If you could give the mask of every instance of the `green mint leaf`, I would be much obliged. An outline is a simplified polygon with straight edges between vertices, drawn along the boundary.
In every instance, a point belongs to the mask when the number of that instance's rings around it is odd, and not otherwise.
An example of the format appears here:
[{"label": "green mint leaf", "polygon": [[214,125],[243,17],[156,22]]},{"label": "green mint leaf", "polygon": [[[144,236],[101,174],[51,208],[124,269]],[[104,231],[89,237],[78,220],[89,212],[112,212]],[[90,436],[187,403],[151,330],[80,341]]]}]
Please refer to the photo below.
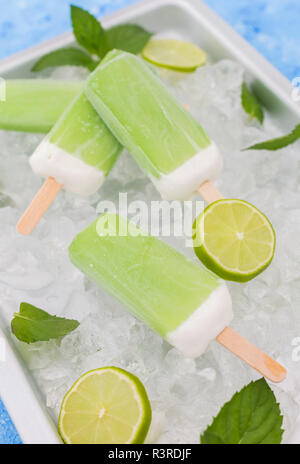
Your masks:
[{"label": "green mint leaf", "polygon": [[249,120],[250,122],[255,118],[262,124],[264,120],[264,114],[260,104],[258,100],[255,95],[252,94],[245,83],[243,83],[242,88],[241,101],[242,99],[242,105],[244,109],[249,115]]},{"label": "green mint leaf", "polygon": [[71,5],[71,15],[73,30],[76,39],[79,44],[88,51],[101,57],[103,56],[100,50],[100,44],[104,31],[101,24],[95,17],[85,10],[77,6]]},{"label": "green mint leaf", "polygon": [[85,67],[92,71],[95,69],[98,63],[91,58],[88,54],[81,50],[76,48],[62,48],[43,56],[32,68],[32,72],[38,72],[50,67],[67,66],[65,65],[76,66],[80,66]]},{"label": "green mint leaf", "polygon": [[46,312],[38,308],[27,303],[21,303],[20,308],[20,312],[15,314],[11,324],[13,334],[21,341],[29,344],[41,341],[47,341],[51,339],[56,339],[62,337],[75,330],[79,326],[79,322],[75,320],[71,320],[50,315]]},{"label": "green mint leaf", "polygon": [[201,436],[201,444],[280,444],[282,439],[282,418],[279,406],[276,402],[274,394],[264,378],[249,384],[233,396],[231,400],[223,406],[219,413],[212,423]]},{"label": "green mint leaf", "polygon": [[107,53],[112,49],[109,45],[108,42],[108,38],[107,33],[105,30],[104,32],[99,43],[99,56],[102,58],[104,58]]},{"label": "green mint leaf", "polygon": [[106,31],[106,37],[108,49],[106,50],[108,51],[116,48],[122,50],[135,54],[140,53],[144,48],[152,36],[154,34],[147,31],[138,25],[131,24],[125,25],[116,26]]},{"label": "green mint leaf", "polygon": [[268,150],[275,151],[286,147],[300,139],[300,124],[298,124],[290,134],[277,138],[271,139],[267,141],[253,145],[245,149],[246,150],[254,149],[255,150]]}]

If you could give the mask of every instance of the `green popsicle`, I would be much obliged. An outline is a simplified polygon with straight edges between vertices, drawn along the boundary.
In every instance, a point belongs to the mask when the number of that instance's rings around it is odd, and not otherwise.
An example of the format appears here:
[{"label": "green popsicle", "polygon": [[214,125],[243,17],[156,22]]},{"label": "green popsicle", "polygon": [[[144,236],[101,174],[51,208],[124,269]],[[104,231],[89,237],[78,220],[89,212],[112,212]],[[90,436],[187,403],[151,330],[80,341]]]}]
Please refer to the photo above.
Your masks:
[{"label": "green popsicle", "polygon": [[80,270],[127,306],[132,313],[189,356],[198,356],[204,351],[208,343],[218,335],[229,323],[232,317],[231,300],[225,284],[215,275],[156,238],[141,232],[134,224],[115,214],[105,213],[74,239],[69,249],[70,259]]},{"label": "green popsicle", "polygon": [[165,199],[187,199],[205,180],[212,180],[218,177],[222,167],[222,163],[218,150],[200,125],[186,109],[178,102],[144,61],[133,55],[122,51],[114,50],[106,55],[96,70],[90,75],[86,87],[86,93],[91,102],[113,133],[135,158],[143,170],[152,180],[157,188]]},{"label": "green popsicle", "polygon": [[30,163],[34,171],[42,177],[47,178],[52,177],[67,190],[73,193],[85,196],[93,194],[99,189],[115,162],[122,149],[120,144],[111,133],[87,99],[86,94],[82,91],[68,107],[47,136],[38,147],[30,159]]},{"label": "green popsicle", "polygon": [[6,94],[5,101],[0,101],[0,129],[16,131],[32,132],[37,133],[48,133],[66,108],[81,90],[83,86],[82,82],[70,81],[62,81],[35,79],[25,79],[23,80],[9,80],[2,83],[4,91]]},{"label": "green popsicle", "polygon": [[20,234],[27,235],[31,234],[62,188],[74,194],[85,196],[93,195],[101,187],[106,177],[116,161],[121,151],[122,147],[109,130],[89,102],[84,92],[81,92],[67,108],[47,136],[40,144],[30,158],[29,162],[34,172],[46,180],[17,224],[17,229]]}]

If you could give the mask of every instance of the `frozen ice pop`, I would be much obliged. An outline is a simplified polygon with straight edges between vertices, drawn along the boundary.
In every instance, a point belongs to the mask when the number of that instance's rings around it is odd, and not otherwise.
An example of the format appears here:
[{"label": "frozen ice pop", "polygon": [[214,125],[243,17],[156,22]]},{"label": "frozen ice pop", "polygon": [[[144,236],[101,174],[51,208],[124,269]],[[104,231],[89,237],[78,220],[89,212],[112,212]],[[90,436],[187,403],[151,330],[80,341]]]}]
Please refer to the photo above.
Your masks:
[{"label": "frozen ice pop", "polygon": [[44,178],[48,179],[24,215],[18,225],[19,232],[26,234],[31,232],[62,187],[72,193],[84,196],[92,195],[100,188],[115,162],[121,151],[121,146],[111,133],[87,99],[83,91],[71,104],[66,110],[47,136],[38,147],[30,159],[30,163],[34,172]]},{"label": "frozen ice pop", "polygon": [[188,357],[198,357],[204,352],[210,342],[216,338],[221,343],[262,373],[275,381],[283,380],[286,371],[270,358],[226,326],[231,322],[233,316],[231,298],[225,283],[212,273],[158,239],[143,232],[137,226],[116,214],[104,213],[86,229],[76,236],[69,248],[69,256],[74,265],[90,278],[113,295],[131,311],[135,316],[143,321]]},{"label": "frozen ice pop", "polygon": [[212,273],[189,259],[157,238],[144,234],[139,236],[140,230],[131,222],[129,231],[126,235],[127,220],[113,214],[106,213],[76,237],[70,247],[70,259],[76,266],[93,280],[114,295],[131,310],[136,317],[141,319],[152,328],[187,355],[192,357],[199,356],[206,348],[209,342],[215,338],[232,320],[232,310],[231,299],[225,283]]},{"label": "frozen ice pop", "polygon": [[67,81],[48,79],[21,79],[19,80],[7,80],[5,84],[6,95],[4,101],[0,101],[0,129],[18,131],[41,133],[48,133],[68,106],[82,90],[83,86],[83,82],[73,81]]},{"label": "frozen ice pop", "polygon": [[34,172],[45,178],[53,177],[67,190],[73,193],[85,196],[95,193],[101,186],[116,160],[122,147],[113,136],[88,101],[83,92],[71,104],[48,135],[38,147],[30,159],[30,163]]},{"label": "frozen ice pop", "polygon": [[205,182],[217,179],[222,169],[222,159],[216,146],[194,118],[172,95],[160,80],[141,59],[131,54],[118,50],[114,50],[107,55],[96,70],[92,73],[87,82],[86,93],[91,102],[113,133],[135,158],[145,173],[149,176],[164,199],[171,200],[185,200],[198,190],[199,186]]}]

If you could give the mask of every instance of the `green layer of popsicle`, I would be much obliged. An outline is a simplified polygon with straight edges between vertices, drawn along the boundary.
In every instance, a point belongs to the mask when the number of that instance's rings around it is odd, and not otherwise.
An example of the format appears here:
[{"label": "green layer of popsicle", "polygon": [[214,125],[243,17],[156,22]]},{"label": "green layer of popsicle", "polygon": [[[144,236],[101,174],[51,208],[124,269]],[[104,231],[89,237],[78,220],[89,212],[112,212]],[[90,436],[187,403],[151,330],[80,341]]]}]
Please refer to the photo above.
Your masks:
[{"label": "green layer of popsicle", "polygon": [[[198,264],[188,259],[183,255],[157,238],[147,235],[132,236],[132,231],[136,233],[140,231],[137,227],[117,215],[110,213],[104,213],[99,219],[94,222],[85,230],[76,236],[69,249],[70,259],[82,272],[121,301],[136,317],[142,320],[164,337],[174,330],[192,314],[211,294],[220,284],[218,277]],[[125,231],[129,223],[131,235],[120,236],[116,231]]]},{"label": "green layer of popsicle", "polygon": [[80,82],[70,81],[59,81],[44,79],[28,79],[24,80],[9,80],[3,83],[3,91],[6,86],[6,97],[5,101],[0,101],[0,129],[18,131],[41,133],[48,133],[52,127],[72,100],[78,95],[84,85]]},{"label": "green layer of popsicle", "polygon": [[108,53],[97,69],[90,75],[86,88],[87,96],[108,126],[118,139],[131,153],[145,172],[158,178],[163,174],[167,174],[173,171],[200,151],[210,145],[210,140],[200,125],[192,116],[171,94],[161,81],[140,58],[125,52],[115,50]]},{"label": "green layer of popsicle", "polygon": [[64,150],[69,154],[80,159],[88,165],[95,167],[104,172],[105,176],[109,173],[122,149],[121,145],[106,126],[88,100],[83,91],[68,107],[51,131],[48,137],[48,141]]}]

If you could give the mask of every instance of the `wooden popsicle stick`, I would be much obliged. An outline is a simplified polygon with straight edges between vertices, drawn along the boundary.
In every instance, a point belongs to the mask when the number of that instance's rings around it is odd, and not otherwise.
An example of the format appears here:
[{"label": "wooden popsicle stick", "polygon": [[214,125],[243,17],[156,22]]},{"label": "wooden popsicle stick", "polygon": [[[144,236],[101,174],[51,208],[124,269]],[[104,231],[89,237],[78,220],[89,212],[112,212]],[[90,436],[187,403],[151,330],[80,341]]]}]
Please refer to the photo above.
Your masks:
[{"label": "wooden popsicle stick", "polygon": [[207,181],[200,185],[198,189],[198,191],[207,203],[210,204],[218,200],[224,199],[223,195],[222,195],[211,181]]},{"label": "wooden popsicle stick", "polygon": [[27,235],[31,234],[34,229],[50,206],[59,192],[62,188],[62,185],[57,182],[53,177],[49,177],[45,182],[19,221],[17,225],[17,229],[19,233],[23,235]]},{"label": "wooden popsicle stick", "polygon": [[261,374],[272,382],[277,383],[282,382],[286,377],[287,373],[286,369],[277,362],[247,340],[229,327],[226,327],[216,339],[220,344],[226,348]]},{"label": "wooden popsicle stick", "polygon": [[187,104],[183,104],[183,106],[184,106],[186,110],[190,112],[191,110],[190,106]]},{"label": "wooden popsicle stick", "polygon": [[[217,338],[218,342],[265,377],[273,382],[278,383],[284,380],[287,374],[286,369],[251,343],[228,326]],[[199,187],[198,191],[207,203],[209,204],[224,198],[211,181],[206,181]]]}]

